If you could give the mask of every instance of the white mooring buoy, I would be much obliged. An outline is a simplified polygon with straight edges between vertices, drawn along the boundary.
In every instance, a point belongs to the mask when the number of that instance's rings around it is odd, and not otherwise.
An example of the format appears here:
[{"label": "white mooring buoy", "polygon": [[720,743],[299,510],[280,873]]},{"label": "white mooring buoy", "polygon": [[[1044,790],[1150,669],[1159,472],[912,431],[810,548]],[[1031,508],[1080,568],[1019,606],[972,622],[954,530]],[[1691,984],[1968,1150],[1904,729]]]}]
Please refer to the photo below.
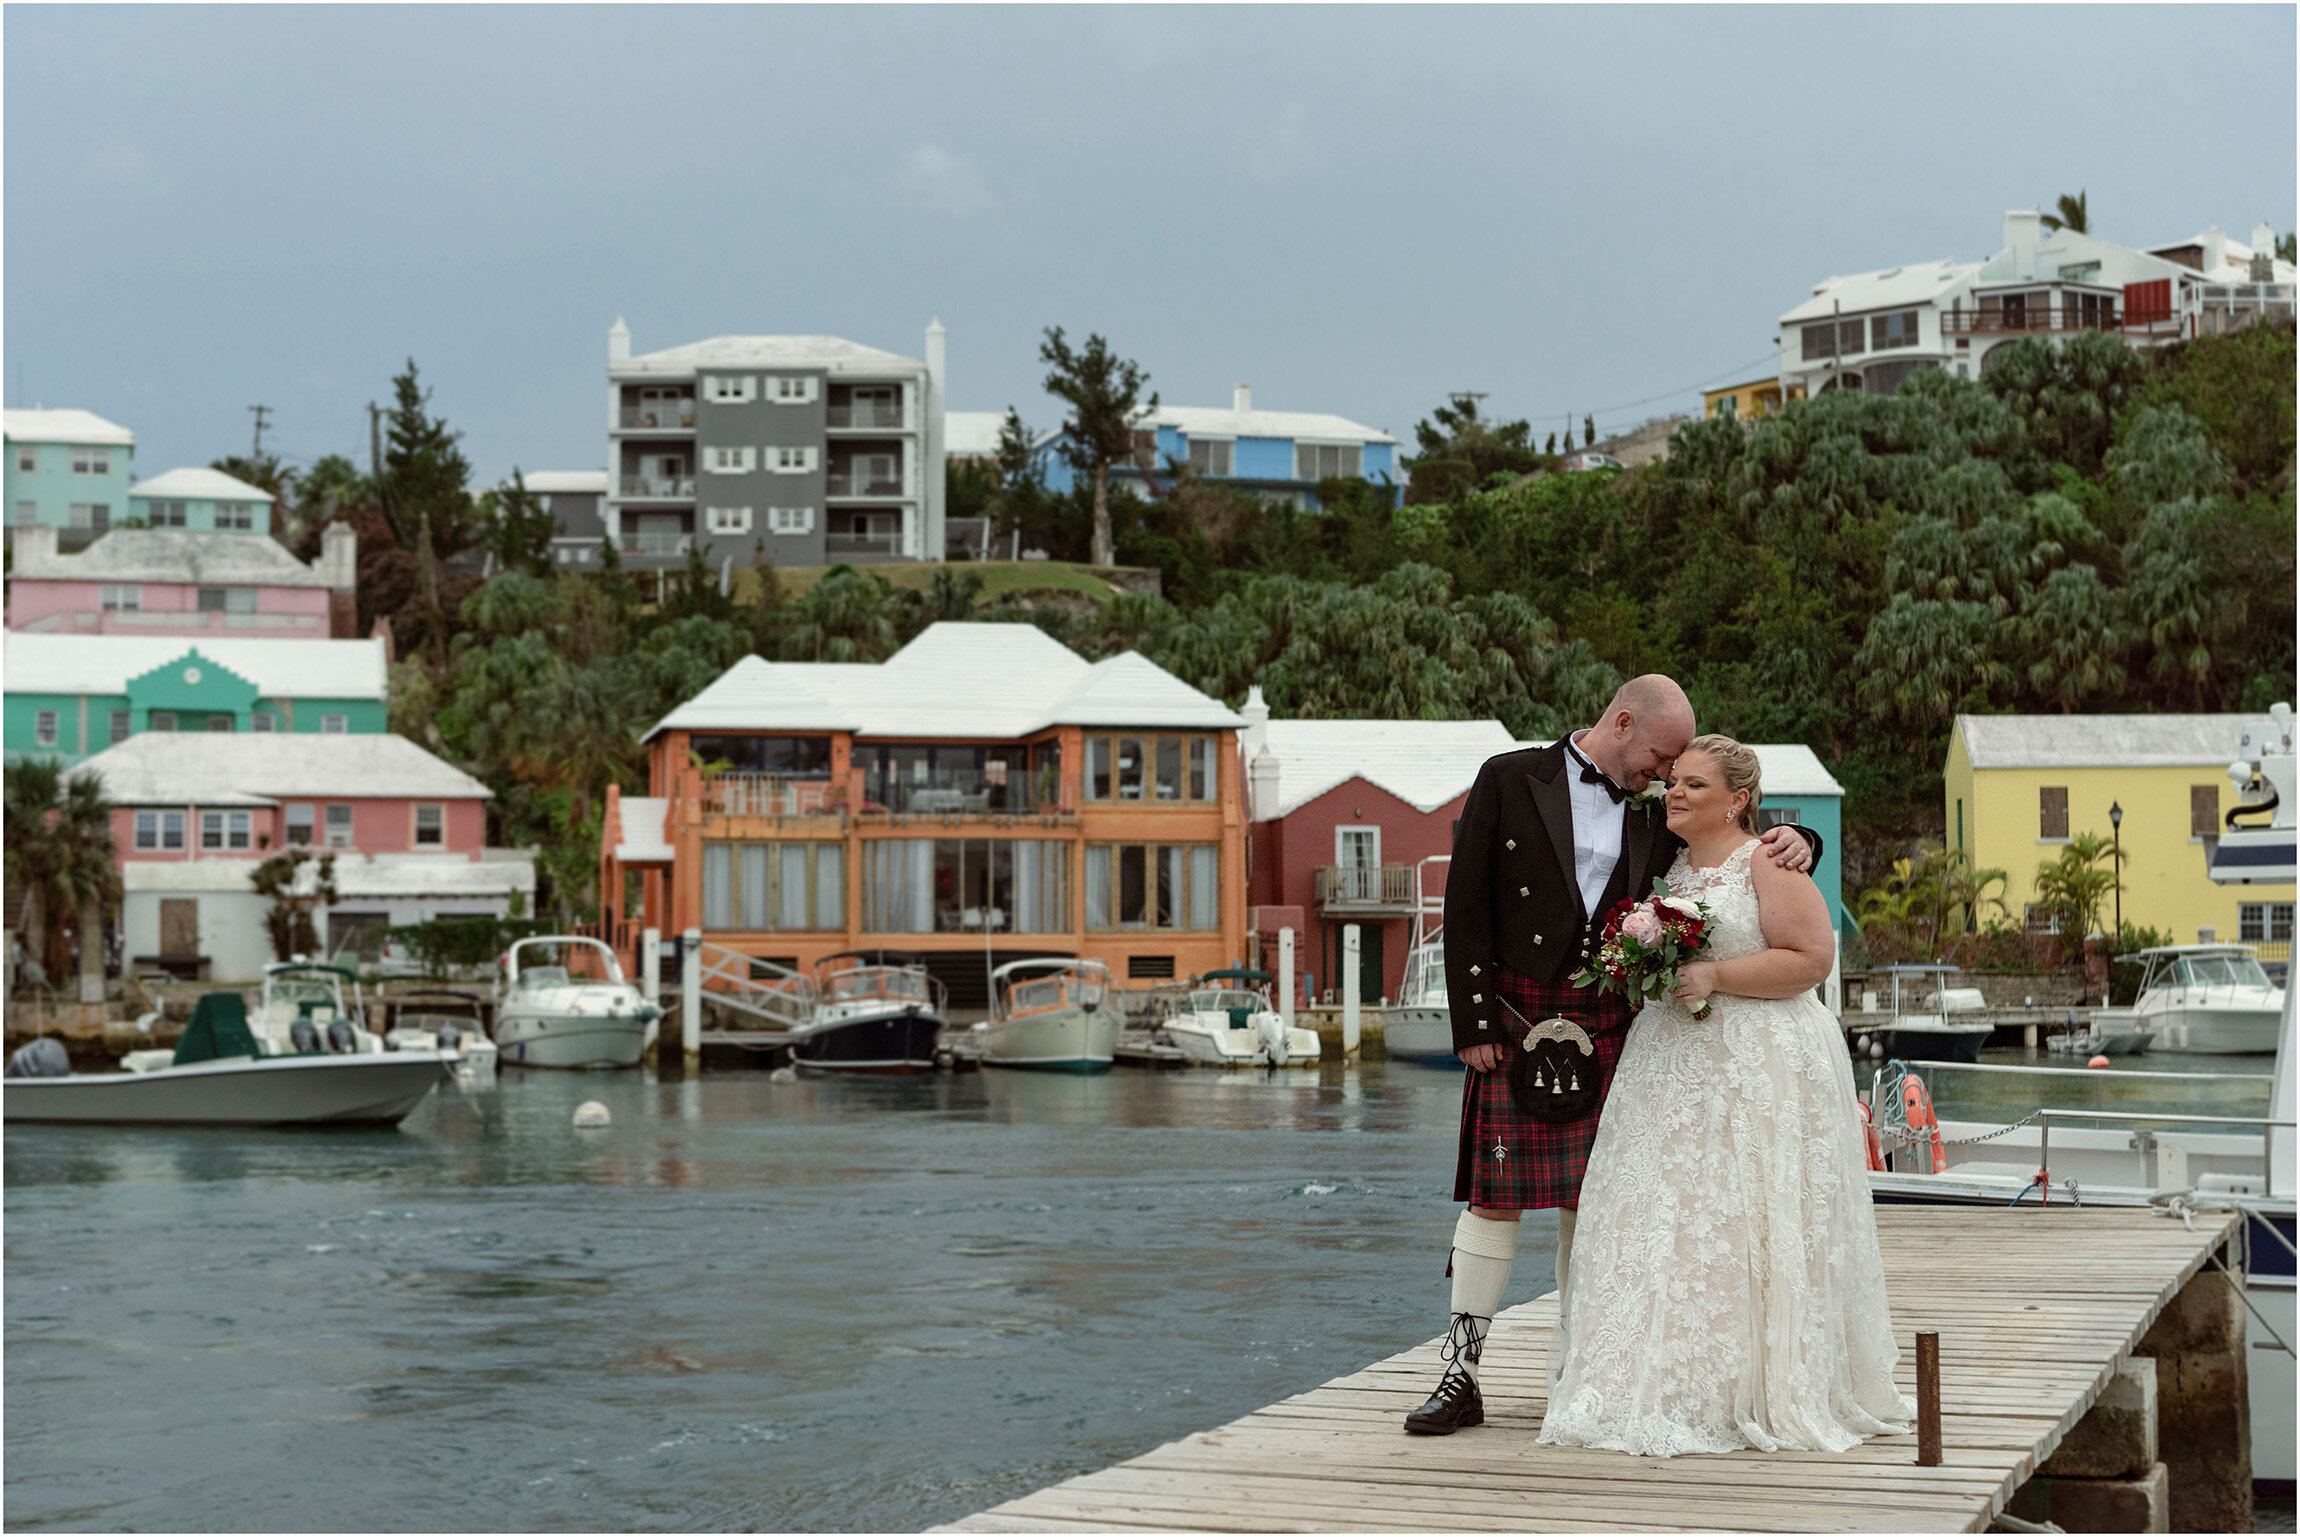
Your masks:
[{"label": "white mooring buoy", "polygon": [[607,1106],[601,1102],[594,1100],[585,1102],[577,1107],[573,1115],[573,1125],[578,1128],[594,1128],[608,1126],[611,1122],[611,1115]]}]

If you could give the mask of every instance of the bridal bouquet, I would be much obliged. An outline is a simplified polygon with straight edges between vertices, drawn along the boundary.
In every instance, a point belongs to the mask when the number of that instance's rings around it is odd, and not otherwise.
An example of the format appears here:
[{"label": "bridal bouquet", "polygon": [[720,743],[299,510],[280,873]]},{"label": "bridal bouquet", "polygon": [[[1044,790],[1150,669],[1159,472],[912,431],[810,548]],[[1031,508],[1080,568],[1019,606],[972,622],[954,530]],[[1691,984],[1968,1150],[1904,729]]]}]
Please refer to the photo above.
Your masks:
[{"label": "bridal bouquet", "polygon": [[[1653,895],[1640,901],[1622,901],[1612,910],[1603,929],[1601,948],[1590,964],[1572,979],[1574,985],[1623,992],[1634,1000],[1655,1001],[1669,996],[1679,984],[1681,966],[1707,949],[1709,908],[1690,899],[1671,895],[1667,881],[1656,879]],[[1712,1011],[1707,1000],[1692,1011],[1696,1019],[1706,1019]]]}]

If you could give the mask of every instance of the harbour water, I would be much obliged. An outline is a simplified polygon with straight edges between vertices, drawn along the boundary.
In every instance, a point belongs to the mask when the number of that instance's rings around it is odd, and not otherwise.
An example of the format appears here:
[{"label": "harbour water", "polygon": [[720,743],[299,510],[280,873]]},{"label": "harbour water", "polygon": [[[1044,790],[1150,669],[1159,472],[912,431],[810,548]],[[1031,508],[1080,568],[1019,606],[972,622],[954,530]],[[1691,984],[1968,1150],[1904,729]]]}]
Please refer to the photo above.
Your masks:
[{"label": "harbour water", "polygon": [[[17,1529],[906,1529],[952,1519],[1231,1418],[1441,1330],[1459,1073],[1403,1064],[1316,1072],[1114,1074],[1083,1079],[991,1072],[903,1081],[517,1074],[492,1091],[433,1099],[397,1132],[302,1133],[17,1127],[5,1135],[6,1524]],[[1510,1300],[1549,1290],[1554,1223],[1530,1224]],[[573,1106],[592,1097],[611,1107],[612,1127],[573,1131]]]}]

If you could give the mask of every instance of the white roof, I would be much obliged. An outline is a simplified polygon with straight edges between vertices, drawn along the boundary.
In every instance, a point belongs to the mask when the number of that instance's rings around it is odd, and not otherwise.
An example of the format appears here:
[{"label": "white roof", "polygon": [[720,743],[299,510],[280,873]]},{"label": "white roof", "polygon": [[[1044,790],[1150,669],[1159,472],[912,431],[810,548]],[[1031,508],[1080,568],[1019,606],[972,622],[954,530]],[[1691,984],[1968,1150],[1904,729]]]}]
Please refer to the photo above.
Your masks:
[{"label": "white roof", "polygon": [[255,684],[264,698],[386,699],[388,670],[383,640],[223,639],[121,635],[67,635],[9,631],[0,643],[8,693],[115,695],[125,693],[128,681],[194,652]]},{"label": "white roof", "polygon": [[2210,714],[2084,715],[1958,715],[1954,729],[1962,735],[1970,761],[1976,769],[2187,766],[2223,768],[2235,758],[2244,728],[2257,717],[2240,713]]},{"label": "white roof", "polygon": [[668,798],[622,797],[619,802],[619,817],[623,841],[616,846],[614,857],[624,865],[672,863],[676,852],[665,836],[669,802]]},{"label": "white roof", "polygon": [[1499,721],[1357,720],[1272,720],[1267,725],[1266,746],[1279,763],[1277,816],[1283,817],[1356,776],[1394,795],[1425,814],[1468,791],[1486,760],[1521,746]]},{"label": "white roof", "polygon": [[12,575],[16,581],[37,580],[156,583],[196,583],[305,588],[327,588],[328,579],[317,566],[302,563],[267,534],[225,531],[114,528],[74,555],[52,552],[40,555],[18,547]]},{"label": "white roof", "polygon": [[883,664],[778,663],[748,656],[646,733],[649,738],[664,730],[852,731],[860,735],[1008,740],[1060,724],[1217,729],[1245,724],[1235,712],[1131,651],[1091,664],[1029,624],[943,622],[934,624]]},{"label": "white roof", "polygon": [[1781,316],[1782,324],[1825,318],[1839,311],[1848,314],[1928,303],[1957,291],[1980,271],[1981,264],[1942,259],[1847,276],[1832,276],[1815,285],[1810,298]]},{"label": "white roof", "polygon": [[[2248,242],[2222,236],[2223,262],[2221,266],[2201,272],[2206,282],[2229,284],[2250,282],[2249,265],[2254,249]],[[2271,254],[2275,282],[2289,284],[2300,280],[2300,268]],[[2190,246],[2207,247],[2210,230],[2185,239],[2145,248],[2149,254]]]},{"label": "white roof", "polygon": [[1187,436],[1240,437],[1389,444],[1399,441],[1387,433],[1331,414],[1172,406],[1162,406],[1140,418],[1146,424],[1171,427]]},{"label": "white roof", "polygon": [[95,754],[80,765],[102,775],[109,800],[122,805],[257,805],[302,797],[449,799],[491,798],[485,785],[397,733],[369,734],[277,733],[232,734],[147,732]]},{"label": "white roof", "polygon": [[6,440],[16,442],[132,446],[134,439],[132,431],[87,411],[75,409],[51,410],[7,410],[0,413]]},{"label": "white roof", "polygon": [[182,467],[167,471],[130,487],[131,496],[172,499],[273,501],[271,494],[221,471],[206,468]]},{"label": "white roof", "polygon": [[604,470],[587,471],[541,471],[525,473],[522,478],[525,487],[529,492],[543,494],[605,494],[608,488],[608,473]]},{"label": "white roof", "polygon": [[944,448],[948,456],[988,458],[996,456],[1006,412],[967,411],[945,411],[944,416]]},{"label": "white roof", "polygon": [[[1746,744],[1758,757],[1760,765],[1760,793],[1767,798],[1789,796],[1812,797],[1842,797],[1844,790],[1809,747],[1803,744],[1753,744]],[[1520,742],[1520,748],[1554,745],[1546,742]]]},{"label": "white roof", "polygon": [[682,375],[708,368],[783,368],[869,374],[925,370],[924,362],[830,336],[723,336],[608,363],[610,377],[642,375]]}]

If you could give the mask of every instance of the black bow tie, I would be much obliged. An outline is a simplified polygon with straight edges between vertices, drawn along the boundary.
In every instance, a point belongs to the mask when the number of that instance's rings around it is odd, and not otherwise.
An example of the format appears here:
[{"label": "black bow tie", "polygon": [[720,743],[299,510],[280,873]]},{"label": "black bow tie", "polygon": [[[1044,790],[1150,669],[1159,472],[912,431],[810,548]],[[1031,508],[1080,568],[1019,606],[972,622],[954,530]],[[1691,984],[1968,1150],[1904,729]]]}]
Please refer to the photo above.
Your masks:
[{"label": "black bow tie", "polygon": [[1581,769],[1582,782],[1598,784],[1604,788],[1613,802],[1619,804],[1625,799],[1626,791],[1592,764],[1584,760]]}]

